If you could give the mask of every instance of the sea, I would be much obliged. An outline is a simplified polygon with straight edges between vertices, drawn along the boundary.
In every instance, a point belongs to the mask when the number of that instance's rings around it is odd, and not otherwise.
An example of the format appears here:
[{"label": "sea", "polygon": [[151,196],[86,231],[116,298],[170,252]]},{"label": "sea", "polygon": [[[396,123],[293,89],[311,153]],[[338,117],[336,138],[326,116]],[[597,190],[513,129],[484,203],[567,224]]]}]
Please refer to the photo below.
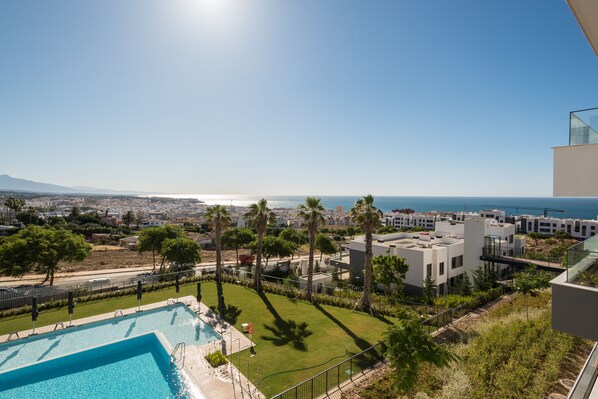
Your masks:
[{"label": "sea", "polygon": [[[598,215],[598,198],[544,197],[451,197],[429,196],[375,196],[374,205],[383,211],[390,211],[396,209],[410,208],[418,212],[436,211],[443,212],[476,212],[482,209],[502,209],[510,215],[542,215],[545,208],[549,208],[547,214],[554,217],[576,219],[596,219]],[[156,196],[174,198],[195,198],[209,205],[217,204],[244,207],[256,202],[262,198],[266,198],[270,208],[295,208],[305,200],[305,196],[296,195],[290,196],[259,196],[237,195],[172,194],[168,195],[161,194]],[[360,197],[356,196],[319,196],[325,209],[335,209],[340,206],[348,211]]]}]

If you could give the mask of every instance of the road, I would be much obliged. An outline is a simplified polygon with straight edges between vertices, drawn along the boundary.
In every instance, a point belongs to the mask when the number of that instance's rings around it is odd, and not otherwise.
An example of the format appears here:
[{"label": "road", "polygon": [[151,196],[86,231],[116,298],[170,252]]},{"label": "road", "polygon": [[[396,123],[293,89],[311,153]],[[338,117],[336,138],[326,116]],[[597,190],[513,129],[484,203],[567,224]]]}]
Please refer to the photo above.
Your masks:
[{"label": "road", "polygon": [[[148,273],[152,271],[152,267],[141,267],[137,268],[118,268],[76,272],[62,272],[56,273],[54,284],[57,286],[71,284],[76,281],[81,281],[102,278],[109,278],[111,284],[118,284],[126,281],[130,281],[143,273]],[[25,285],[29,286],[41,283],[46,275],[27,275],[20,278],[0,277],[0,286],[16,287]],[[195,265],[196,273],[200,273],[202,269],[211,268],[215,268],[216,262],[205,262]],[[294,258],[291,262],[295,265],[299,260],[306,261],[308,256],[301,256],[301,258]],[[290,260],[288,259],[269,259],[269,265],[280,260]],[[234,262],[224,262],[223,265],[234,265]]]}]

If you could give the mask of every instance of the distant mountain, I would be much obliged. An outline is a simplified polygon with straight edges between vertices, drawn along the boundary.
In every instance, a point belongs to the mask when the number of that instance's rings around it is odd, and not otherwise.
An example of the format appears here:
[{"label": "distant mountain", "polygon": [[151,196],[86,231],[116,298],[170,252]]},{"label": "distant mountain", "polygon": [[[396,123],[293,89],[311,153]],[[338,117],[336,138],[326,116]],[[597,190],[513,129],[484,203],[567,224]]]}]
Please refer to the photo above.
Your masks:
[{"label": "distant mountain", "polygon": [[37,182],[18,178],[14,178],[6,174],[0,175],[0,191],[16,191],[40,193],[65,194],[109,194],[124,195],[128,194],[132,195],[139,194],[146,194],[139,192],[129,192],[106,189],[98,189],[90,187],[69,187],[52,184]]}]

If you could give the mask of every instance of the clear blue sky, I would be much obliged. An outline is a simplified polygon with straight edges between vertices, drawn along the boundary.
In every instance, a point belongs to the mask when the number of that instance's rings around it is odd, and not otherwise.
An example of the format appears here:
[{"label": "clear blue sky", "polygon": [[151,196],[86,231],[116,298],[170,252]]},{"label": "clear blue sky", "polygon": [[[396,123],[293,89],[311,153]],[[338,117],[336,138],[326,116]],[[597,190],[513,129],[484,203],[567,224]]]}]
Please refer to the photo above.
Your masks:
[{"label": "clear blue sky", "polygon": [[0,123],[1,139],[0,174],[59,184],[171,193],[253,194],[317,194],[550,196],[552,192],[552,147],[568,143],[568,112],[598,105],[598,62],[564,0],[465,1],[243,0],[157,0],[35,1],[0,1]]}]

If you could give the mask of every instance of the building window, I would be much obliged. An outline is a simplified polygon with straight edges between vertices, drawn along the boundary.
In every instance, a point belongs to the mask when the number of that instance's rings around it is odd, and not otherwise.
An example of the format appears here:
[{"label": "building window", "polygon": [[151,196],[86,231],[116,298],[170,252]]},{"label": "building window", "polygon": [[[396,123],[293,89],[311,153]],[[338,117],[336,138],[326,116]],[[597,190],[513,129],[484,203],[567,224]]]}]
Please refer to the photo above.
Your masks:
[{"label": "building window", "polygon": [[463,266],[463,255],[459,255],[461,256],[453,257],[451,260],[451,268],[454,269]]},{"label": "building window", "polygon": [[439,275],[444,275],[444,262],[440,262],[439,265]]},{"label": "building window", "polygon": [[432,264],[427,264],[427,276],[431,276],[432,274]]}]

